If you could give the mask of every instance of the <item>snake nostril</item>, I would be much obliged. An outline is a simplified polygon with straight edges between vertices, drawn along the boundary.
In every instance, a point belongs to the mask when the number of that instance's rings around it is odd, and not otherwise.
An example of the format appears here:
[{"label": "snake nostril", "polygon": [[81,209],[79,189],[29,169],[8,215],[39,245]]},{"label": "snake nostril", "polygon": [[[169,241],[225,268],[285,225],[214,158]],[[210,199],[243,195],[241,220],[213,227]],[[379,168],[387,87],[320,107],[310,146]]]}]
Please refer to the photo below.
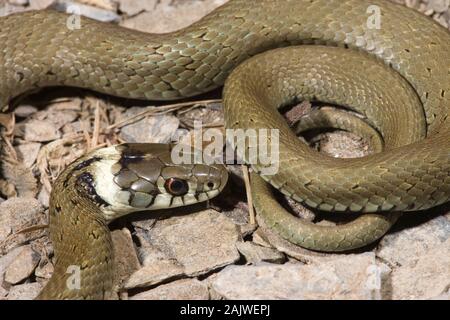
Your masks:
[{"label": "snake nostril", "polygon": [[211,182],[211,181],[207,183],[207,186],[209,189],[213,189],[215,184],[213,183],[215,182]]}]

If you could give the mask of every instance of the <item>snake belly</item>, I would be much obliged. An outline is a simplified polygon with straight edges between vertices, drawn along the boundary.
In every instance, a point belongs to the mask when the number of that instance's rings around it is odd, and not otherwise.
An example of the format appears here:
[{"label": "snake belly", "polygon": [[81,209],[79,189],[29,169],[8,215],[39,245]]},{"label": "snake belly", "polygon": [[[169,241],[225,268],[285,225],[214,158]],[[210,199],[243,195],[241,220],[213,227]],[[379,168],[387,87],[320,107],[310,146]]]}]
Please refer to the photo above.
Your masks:
[{"label": "snake belly", "polygon": [[[340,251],[362,246],[382,236],[396,220],[397,214],[380,212],[415,211],[430,208],[450,201],[450,134],[448,113],[450,106],[450,32],[422,14],[385,0],[231,0],[198,22],[180,31],[162,35],[146,34],[83,18],[81,29],[67,29],[67,15],[51,11],[28,12],[0,18],[0,107],[5,106],[14,97],[38,88],[61,85],[86,88],[112,95],[139,99],[170,100],[197,95],[226,84],[224,94],[226,126],[230,128],[271,128],[280,130],[280,172],[271,176],[252,176],[255,206],[271,228],[290,241],[314,250]],[[92,181],[98,184],[102,178],[92,174],[90,165],[82,169],[74,179],[81,176],[82,171],[92,175],[92,180],[84,180],[85,197],[75,194],[62,183],[55,182],[50,209],[50,230],[57,260],[54,274],[40,298],[104,298],[112,288],[111,241],[106,225],[109,218],[99,205],[106,199],[90,188]],[[313,152],[294,137],[277,111],[278,107],[303,98],[340,104],[363,114],[385,141],[383,152],[360,159],[331,159]],[[301,222],[280,209],[263,180],[307,206],[327,211],[366,213],[352,223],[330,229]],[[82,292],[74,293],[66,288],[65,260],[78,263],[90,271]],[[87,230],[91,238],[76,243],[69,233],[67,222],[73,218],[84,235]],[[378,12],[379,27],[367,22]],[[262,171],[261,163],[252,164],[256,172]],[[305,45],[266,52],[272,48]],[[121,207],[121,214],[132,212]],[[55,219],[58,214],[68,218]]]}]

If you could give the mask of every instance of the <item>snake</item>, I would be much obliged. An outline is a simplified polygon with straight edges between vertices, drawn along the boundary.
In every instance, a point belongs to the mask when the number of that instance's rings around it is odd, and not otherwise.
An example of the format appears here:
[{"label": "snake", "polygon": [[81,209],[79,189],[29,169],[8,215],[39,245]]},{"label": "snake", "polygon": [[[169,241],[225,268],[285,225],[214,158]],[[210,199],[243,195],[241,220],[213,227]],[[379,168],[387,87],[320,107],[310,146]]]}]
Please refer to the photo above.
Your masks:
[{"label": "snake", "polygon": [[[149,34],[83,18],[80,28],[69,28],[66,14],[48,10],[12,14],[0,19],[0,107],[7,107],[12,99],[43,87],[66,86],[84,88],[119,97],[147,100],[172,100],[192,97],[223,86],[223,102],[226,128],[259,131],[265,129],[278,133],[277,139],[269,139],[269,148],[278,149],[277,174],[267,174],[268,164],[258,159],[251,159],[248,147],[236,152],[252,167],[251,181],[254,207],[265,225],[285,239],[307,249],[330,252],[348,251],[371,243],[383,236],[403,213],[423,211],[450,201],[450,36],[449,31],[430,18],[416,11],[386,0],[229,0],[196,23],[181,30],[165,34]],[[50,198],[49,228],[55,256],[55,271],[37,299],[105,299],[113,292],[113,255],[108,223],[118,217],[137,211],[175,207],[207,200],[219,194],[227,180],[225,166],[212,164],[177,165],[170,159],[174,146],[154,144],[123,144],[93,151],[69,165],[55,181]],[[363,158],[335,159],[310,148],[291,129],[279,111],[303,100],[318,101],[338,106],[335,111],[319,110],[301,118],[298,123],[299,132],[324,126],[358,132],[376,142],[378,151]],[[334,226],[312,223],[294,216],[280,204],[275,190],[311,208],[329,212],[360,213],[355,220]],[[69,287],[67,268],[78,265],[81,282],[77,288]],[[342,116],[348,110],[359,115]]]}]

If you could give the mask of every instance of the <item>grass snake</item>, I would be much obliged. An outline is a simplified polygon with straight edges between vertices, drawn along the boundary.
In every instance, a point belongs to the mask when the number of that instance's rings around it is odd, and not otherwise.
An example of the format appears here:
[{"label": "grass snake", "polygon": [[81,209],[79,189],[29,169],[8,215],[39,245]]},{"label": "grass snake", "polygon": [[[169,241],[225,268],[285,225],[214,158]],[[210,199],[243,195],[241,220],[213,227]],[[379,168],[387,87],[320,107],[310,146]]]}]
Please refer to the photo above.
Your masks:
[{"label": "grass snake", "polygon": [[[256,210],[269,226],[289,241],[310,249],[322,251],[342,251],[363,246],[381,237],[399,217],[398,212],[425,210],[450,200],[450,134],[448,112],[450,108],[450,32],[419,12],[384,0],[231,0],[198,22],[182,30],[167,34],[147,34],[83,18],[80,29],[67,28],[67,15],[49,10],[14,14],[0,19],[0,107],[6,106],[12,98],[38,88],[63,85],[85,88],[120,97],[154,100],[170,100],[194,96],[224,85],[225,127],[235,129],[280,129],[280,169],[277,175],[257,175],[265,169],[262,163],[253,163],[252,188]],[[54,184],[50,204],[50,234],[55,250],[56,262],[54,274],[40,295],[41,299],[108,298],[113,289],[112,243],[107,224],[117,217],[136,210],[173,207],[205,200],[218,194],[227,180],[225,167],[218,165],[175,166],[169,158],[171,146],[125,144],[95,151],[77,160],[64,171]],[[297,138],[277,110],[281,107],[302,99],[332,103],[360,113],[382,141],[382,151],[359,159],[333,159],[312,150]],[[326,211],[364,213],[353,222],[333,227],[317,225],[295,218],[279,205],[266,181],[286,195],[311,207]],[[359,130],[354,121],[336,114],[322,113],[316,121],[339,129]],[[67,267],[77,264],[81,269],[81,288],[74,290],[67,287]]]}]

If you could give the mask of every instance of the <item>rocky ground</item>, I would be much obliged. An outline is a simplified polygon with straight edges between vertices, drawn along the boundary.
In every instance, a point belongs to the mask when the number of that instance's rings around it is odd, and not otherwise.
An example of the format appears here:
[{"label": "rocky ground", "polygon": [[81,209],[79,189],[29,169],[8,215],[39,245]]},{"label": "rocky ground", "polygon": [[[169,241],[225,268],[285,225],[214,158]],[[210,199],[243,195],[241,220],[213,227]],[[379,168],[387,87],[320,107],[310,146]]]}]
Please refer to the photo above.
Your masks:
[{"label": "rocky ground", "polygon": [[[254,225],[249,217],[240,167],[230,167],[232,178],[229,186],[219,198],[206,205],[199,205],[170,212],[159,212],[133,215],[114,222],[111,226],[116,252],[116,275],[120,299],[450,299],[450,214],[448,205],[426,213],[405,215],[378,244],[347,254],[317,254],[291,245],[266,229],[263,222]],[[207,96],[202,100],[156,107],[112,98],[81,90],[53,88],[31,96],[19,104],[11,114],[0,114],[0,122],[3,145],[2,174],[0,183],[0,299],[33,299],[49,278],[53,270],[52,260],[53,252],[46,230],[48,204],[52,181],[70,161],[92,148],[123,142],[169,142],[175,138],[191,139],[194,119],[200,118],[211,126],[220,128],[224,124],[218,92]],[[77,8],[86,16],[149,32],[167,32],[187,26],[227,0],[79,0]],[[333,133],[322,139],[321,150],[336,156],[359,155],[367,151],[367,146],[357,138],[341,133]],[[31,9],[41,9],[51,6],[61,10],[72,8],[75,2],[48,0],[0,0],[0,15]],[[450,23],[450,0],[396,0],[421,11],[448,27]],[[314,214],[307,212],[305,216],[313,219]]]}]

